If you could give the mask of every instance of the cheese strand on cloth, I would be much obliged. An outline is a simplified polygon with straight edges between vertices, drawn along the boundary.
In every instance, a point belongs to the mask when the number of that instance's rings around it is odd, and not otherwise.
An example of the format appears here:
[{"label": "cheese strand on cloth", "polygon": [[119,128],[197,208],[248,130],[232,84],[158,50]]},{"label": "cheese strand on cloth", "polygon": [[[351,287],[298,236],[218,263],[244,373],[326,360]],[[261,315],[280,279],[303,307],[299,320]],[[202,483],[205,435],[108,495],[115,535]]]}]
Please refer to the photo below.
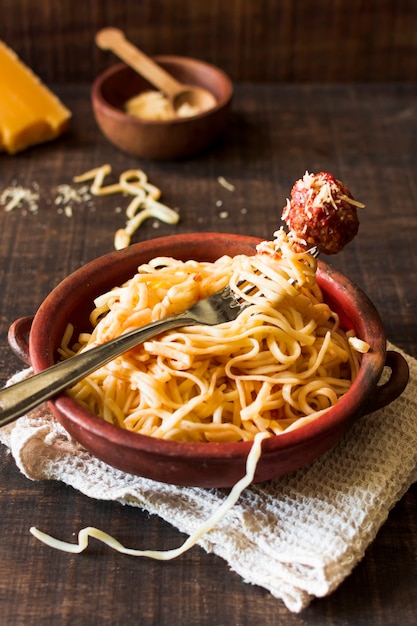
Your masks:
[{"label": "cheese strand on cloth", "polygon": [[[290,611],[299,612],[314,598],[328,595],[350,574],[386,519],[390,510],[417,478],[417,360],[405,355],[410,368],[410,381],[404,393],[392,404],[358,420],[335,447],[307,467],[289,475],[246,488],[236,503],[212,530],[199,539],[198,544],[226,560],[232,570],[238,573],[246,582],[262,586],[274,596],[281,599]],[[139,507],[159,516],[183,532],[191,535],[226,501],[228,490],[178,487],[127,474],[112,468],[93,457],[71,438],[44,406],[0,430],[0,441],[9,447],[19,469],[31,480],[51,479],[63,481],[91,498],[116,501],[126,505]]]}]

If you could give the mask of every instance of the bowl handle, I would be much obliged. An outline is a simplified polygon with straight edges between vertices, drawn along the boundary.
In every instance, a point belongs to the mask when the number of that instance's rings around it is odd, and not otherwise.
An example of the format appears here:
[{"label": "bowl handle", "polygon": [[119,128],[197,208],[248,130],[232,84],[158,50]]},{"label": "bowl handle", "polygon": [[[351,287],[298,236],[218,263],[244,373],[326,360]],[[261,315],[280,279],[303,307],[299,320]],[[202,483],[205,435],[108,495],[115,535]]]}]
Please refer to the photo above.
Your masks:
[{"label": "bowl handle", "polygon": [[13,322],[8,331],[8,343],[15,355],[28,365],[30,365],[29,346],[28,338],[34,317],[22,317]]},{"label": "bowl handle", "polygon": [[372,394],[363,407],[362,414],[368,414],[384,407],[400,396],[407,386],[409,379],[409,367],[405,358],[397,352],[393,351],[387,351],[386,355],[385,366],[391,369],[391,373],[389,379],[382,384],[377,386]]}]

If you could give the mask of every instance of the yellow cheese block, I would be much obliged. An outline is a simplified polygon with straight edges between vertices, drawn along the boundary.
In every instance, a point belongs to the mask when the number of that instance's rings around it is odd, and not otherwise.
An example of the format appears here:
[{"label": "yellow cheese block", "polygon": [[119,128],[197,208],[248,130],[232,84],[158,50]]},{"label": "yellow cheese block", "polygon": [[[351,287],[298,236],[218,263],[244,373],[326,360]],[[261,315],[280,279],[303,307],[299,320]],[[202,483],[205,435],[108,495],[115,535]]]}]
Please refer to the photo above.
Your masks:
[{"label": "yellow cheese block", "polygon": [[0,40],[0,150],[4,150],[11,154],[21,151],[30,146],[54,139],[63,133],[67,128],[71,113],[60,101],[40,80],[30,69],[21,62],[13,51]]}]

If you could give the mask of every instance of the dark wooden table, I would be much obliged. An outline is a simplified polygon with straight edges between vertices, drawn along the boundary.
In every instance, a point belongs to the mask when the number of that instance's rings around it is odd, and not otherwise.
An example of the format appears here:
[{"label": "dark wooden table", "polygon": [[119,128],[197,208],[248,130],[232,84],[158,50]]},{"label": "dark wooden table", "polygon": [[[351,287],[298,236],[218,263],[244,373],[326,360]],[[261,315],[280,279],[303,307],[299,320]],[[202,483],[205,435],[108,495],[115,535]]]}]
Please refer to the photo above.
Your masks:
[{"label": "dark wooden table", "polygon": [[[67,216],[55,202],[58,184],[72,184],[72,176],[107,162],[116,177],[123,169],[141,167],[162,190],[165,203],[180,210],[181,222],[175,226],[145,222],[134,241],[180,232],[216,231],[252,234],[268,239],[280,224],[281,209],[294,181],[307,171],[329,170],[344,181],[357,199],[365,202],[359,238],[330,262],[363,287],[379,309],[391,341],[417,358],[417,256],[415,251],[417,223],[417,87],[396,85],[350,86],[241,86],[237,87],[230,128],[224,141],[206,154],[181,162],[157,163],[141,161],[118,152],[100,134],[91,115],[88,86],[67,86],[58,92],[74,113],[71,131],[61,139],[13,157],[0,154],[0,193],[12,183],[26,187],[39,186],[40,202],[36,215],[19,208],[7,213],[0,206],[0,383],[23,366],[7,347],[7,328],[17,317],[33,314],[41,301],[62,278],[88,261],[113,249],[113,232],[125,222],[116,208],[124,203],[114,197],[95,198],[93,203],[73,204],[73,216]],[[417,608],[417,487],[413,487],[397,505],[356,569],[329,598],[317,600],[299,615],[289,613],[283,604],[261,588],[247,585],[220,559],[196,547],[174,562],[163,563],[120,556],[95,541],[83,556],[73,556],[48,549],[28,534],[31,524],[66,538],[87,524],[112,531],[125,545],[168,548],[183,542],[180,534],[166,523],[139,510],[110,503],[93,501],[61,483],[33,483],[21,475],[5,449],[1,446],[0,585],[1,623],[5,625],[174,625],[332,625],[359,624],[366,625],[415,624]],[[233,193],[218,185],[217,176],[223,176],[236,187]]]}]

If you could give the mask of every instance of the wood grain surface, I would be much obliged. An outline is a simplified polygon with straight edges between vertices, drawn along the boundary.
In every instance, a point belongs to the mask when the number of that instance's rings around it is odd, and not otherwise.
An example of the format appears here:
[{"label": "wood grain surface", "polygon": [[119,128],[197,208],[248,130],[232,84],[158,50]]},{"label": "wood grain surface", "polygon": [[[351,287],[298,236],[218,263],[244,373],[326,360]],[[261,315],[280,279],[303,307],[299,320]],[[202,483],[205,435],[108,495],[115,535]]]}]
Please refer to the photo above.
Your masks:
[{"label": "wood grain surface", "polygon": [[121,28],[134,43],[150,54],[175,54],[200,58],[218,65],[228,72],[234,81],[311,82],[417,81],[417,4],[412,0],[238,0],[204,2],[197,0],[59,0],[1,0],[0,36],[48,83],[91,81],[102,69],[115,61],[113,54],[99,51],[94,44],[94,33],[105,25]]},{"label": "wood grain surface", "polygon": [[[113,234],[124,222],[125,198],[108,196],[73,205],[70,218],[56,202],[59,184],[73,185],[72,176],[104,163],[111,163],[115,179],[125,168],[140,167],[148,174],[149,180],[161,188],[163,201],[179,209],[181,220],[175,227],[147,221],[133,238],[137,241],[177,232],[216,231],[250,234],[268,238],[280,224],[280,213],[293,182],[307,171],[329,170],[344,181],[357,199],[365,203],[358,238],[330,262],[363,287],[378,308],[392,342],[417,358],[417,258],[415,251],[417,184],[417,87],[410,85],[237,85],[230,126],[224,140],[208,152],[188,161],[158,163],[134,159],[112,148],[97,129],[89,103],[89,85],[61,86],[56,90],[74,114],[68,135],[13,157],[0,153],[0,194],[11,184],[40,190],[39,210],[34,215],[21,207],[7,213],[0,206],[0,372],[1,384],[22,365],[7,346],[7,328],[18,317],[33,314],[48,292],[69,273],[95,257],[113,250]],[[32,524],[68,540],[84,525],[94,525],[112,532],[122,543],[134,547],[170,548],[178,546],[184,538],[168,524],[135,508],[91,500],[61,483],[28,481],[2,446],[0,450],[0,589],[1,625],[171,625],[195,626],[310,625],[320,626],[360,624],[364,626],[414,625],[417,611],[417,490],[414,485],[396,507],[355,570],[330,597],[316,600],[298,616],[264,590],[244,583],[221,559],[195,548],[174,562],[162,563],[120,556],[94,540],[85,554],[77,556],[56,552],[37,542],[28,532]],[[224,189],[216,179],[222,175],[236,187],[234,193]]]}]

